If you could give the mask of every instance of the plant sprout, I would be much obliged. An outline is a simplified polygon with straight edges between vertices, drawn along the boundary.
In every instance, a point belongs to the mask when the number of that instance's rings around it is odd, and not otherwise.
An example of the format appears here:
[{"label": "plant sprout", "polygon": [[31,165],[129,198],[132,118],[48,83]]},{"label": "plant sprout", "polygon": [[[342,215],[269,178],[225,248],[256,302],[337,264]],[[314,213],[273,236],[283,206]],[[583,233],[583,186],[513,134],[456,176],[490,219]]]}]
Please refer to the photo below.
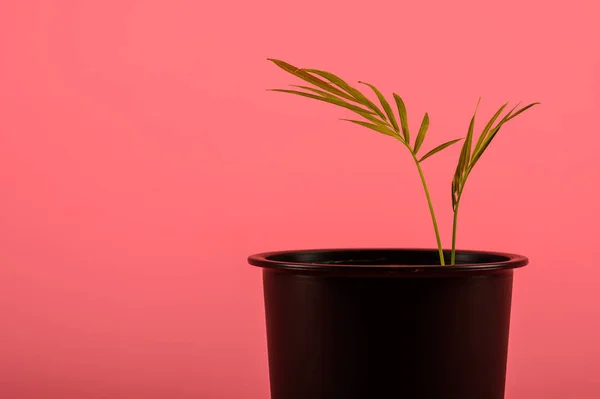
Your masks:
[{"label": "plant sprout", "polygon": [[[280,60],[268,59],[280,68],[310,84],[312,86],[291,85],[294,89],[269,89],[273,91],[297,95],[329,103],[349,110],[360,116],[363,120],[348,119],[344,120],[370,129],[394,138],[404,145],[412,156],[419,174],[427,201],[436,238],[440,264],[445,265],[444,253],[434,208],[421,164],[424,160],[458,142],[461,138],[442,143],[420,157],[419,152],[424,142],[429,125],[429,115],[425,113],[413,144],[411,140],[407,112],[404,102],[398,94],[392,93],[397,110],[398,120],[385,96],[374,85],[364,82],[358,82],[369,87],[378,98],[381,108],[374,103],[360,91],[332,73],[315,69],[301,69]],[[512,110],[494,126],[493,125],[506,106],[506,104],[498,111],[485,127],[473,151],[471,151],[475,118],[473,115],[452,184],[452,200],[454,215],[451,260],[451,264],[455,264],[455,249],[458,208],[463,189],[470,172],[502,125],[534,105],[534,103],[515,111],[516,107]]]},{"label": "plant sprout", "polygon": [[452,246],[451,255],[451,265],[455,265],[456,253],[456,239],[458,212],[461,198],[467,179],[475,165],[503,125],[523,112],[539,103],[532,103],[517,110],[518,104],[514,107],[495,125],[494,124],[508,104],[503,104],[500,108],[492,117],[485,126],[476,143],[472,150],[473,135],[475,120],[479,103],[469,125],[468,132],[462,148],[457,166],[452,183],[452,206],[454,215],[453,220]]}]

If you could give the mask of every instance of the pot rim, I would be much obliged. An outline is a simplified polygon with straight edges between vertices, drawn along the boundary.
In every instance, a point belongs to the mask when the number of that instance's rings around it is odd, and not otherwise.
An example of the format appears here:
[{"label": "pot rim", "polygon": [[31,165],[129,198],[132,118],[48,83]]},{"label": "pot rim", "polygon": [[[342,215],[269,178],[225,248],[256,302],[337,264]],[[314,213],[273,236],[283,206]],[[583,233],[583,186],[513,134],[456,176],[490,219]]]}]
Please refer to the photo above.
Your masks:
[{"label": "pot rim", "polygon": [[[288,250],[258,253],[248,257],[248,264],[266,269],[295,272],[346,274],[375,274],[448,275],[500,271],[523,267],[529,263],[528,257],[516,254],[492,251],[470,250],[456,250],[456,257],[459,264],[454,265],[424,264],[404,264],[389,261],[377,263],[383,256],[392,254],[405,256],[430,258],[438,255],[438,249],[422,248],[326,248],[322,249]],[[342,260],[331,263],[312,261],[294,261],[293,257],[313,258],[320,255],[324,257],[339,255],[353,255],[350,257],[363,256],[360,260],[369,262],[369,264],[352,264]],[[445,259],[450,257],[450,250],[444,250]],[[468,259],[482,259],[482,261],[473,261]]]}]

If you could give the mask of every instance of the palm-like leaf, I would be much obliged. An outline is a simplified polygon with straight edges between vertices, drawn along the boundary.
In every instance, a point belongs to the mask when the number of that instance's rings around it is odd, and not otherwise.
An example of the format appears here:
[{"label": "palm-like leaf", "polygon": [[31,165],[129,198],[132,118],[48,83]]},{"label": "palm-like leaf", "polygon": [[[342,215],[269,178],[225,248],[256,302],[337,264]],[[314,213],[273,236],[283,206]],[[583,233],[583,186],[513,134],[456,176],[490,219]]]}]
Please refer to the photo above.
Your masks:
[{"label": "palm-like leaf", "polygon": [[459,182],[464,175],[469,164],[471,156],[471,149],[474,131],[474,127],[477,111],[479,104],[479,102],[473,116],[471,119],[466,137],[459,157],[459,161],[456,169],[454,179]]},{"label": "palm-like leaf", "polygon": [[427,113],[425,113],[424,117],[421,124],[417,137],[415,141],[414,149],[415,155],[419,150],[425,138],[426,133],[429,126],[429,117]]},{"label": "palm-like leaf", "polygon": [[388,102],[385,97],[374,85],[364,82],[358,82],[360,83],[369,86],[377,96],[385,112],[389,121],[392,125],[395,131],[399,132],[399,128],[394,114]]},{"label": "palm-like leaf", "polygon": [[[299,85],[291,85],[298,90],[278,89],[270,89],[274,91],[297,95],[336,105],[351,111],[362,117],[365,121],[346,119],[351,122],[398,139],[408,148],[415,157],[424,142],[429,125],[429,115],[425,113],[413,147],[411,149],[409,127],[406,107],[401,97],[393,92],[398,114],[398,119],[384,95],[374,85],[360,81],[359,83],[369,86],[378,99],[383,111],[360,91],[335,74],[326,71],[315,69],[301,69],[281,60],[269,59],[276,65],[287,72],[303,80],[313,86]],[[459,138],[439,145],[421,157],[420,162],[459,141]]]},{"label": "palm-like leaf", "polygon": [[397,137],[397,133],[392,130],[378,124],[375,124],[362,121],[346,119],[342,119],[342,120],[350,122],[365,127],[392,137]]},{"label": "palm-like leaf", "polygon": [[540,103],[532,103],[519,109],[515,112],[519,104],[514,107],[498,122],[494,124],[509,103],[505,103],[499,109],[486,124],[473,150],[471,149],[471,145],[473,138],[474,123],[477,109],[470,122],[468,133],[460,155],[458,163],[452,183],[452,197],[453,209],[456,210],[463,189],[469,174],[499,131],[505,123],[511,120],[523,112]]},{"label": "palm-like leaf", "polygon": [[[364,110],[360,111],[356,108],[361,108],[359,107],[351,109],[355,112],[364,118],[374,123],[384,126],[390,126],[386,122],[382,120],[370,110]],[[296,85],[291,85],[291,87],[294,87],[318,94],[322,97],[331,98],[329,99],[341,101],[336,97],[324,91],[306,86]]]},{"label": "palm-like leaf", "polygon": [[410,136],[408,123],[407,112],[404,102],[400,96],[393,92],[393,96],[395,100],[398,110],[403,135],[406,143],[410,146]]},{"label": "palm-like leaf", "polygon": [[342,79],[332,73],[320,70],[312,69],[304,69],[303,71],[311,74],[315,74],[324,78],[328,80],[335,85],[342,89],[346,92],[351,95],[353,99],[359,103],[365,106],[373,111],[378,114],[381,118],[385,119],[384,115],[378,107],[358,90],[351,86],[346,82]]},{"label": "palm-like leaf", "polygon": [[488,122],[484,128],[476,144],[475,149],[476,153],[481,146],[492,126],[501,114],[508,104],[509,103],[505,103],[493,116]]},{"label": "palm-like leaf", "polygon": [[521,108],[517,111],[513,112],[518,106],[518,105],[513,108],[494,128],[491,128],[484,138],[481,146],[474,151],[472,159],[470,163],[468,171],[472,170],[472,169],[483,154],[491,142],[505,123],[513,119],[520,114],[536,105],[540,104],[539,102],[535,102]]},{"label": "palm-like leaf", "polygon": [[515,112],[519,104],[514,107],[495,125],[494,124],[508,104],[503,104],[500,108],[492,117],[485,126],[471,153],[471,145],[473,137],[474,123],[477,109],[471,120],[467,137],[463,146],[451,186],[452,206],[454,214],[451,259],[451,264],[455,264],[456,245],[457,217],[460,200],[467,180],[470,173],[494,138],[506,122],[511,120],[523,112],[538,104],[540,103],[535,102],[521,108]]},{"label": "palm-like leaf", "polygon": [[450,146],[456,143],[461,140],[463,139],[461,138],[457,139],[455,139],[444,143],[439,145],[427,153],[422,157],[419,160],[419,162],[423,162],[426,159],[433,155]]},{"label": "palm-like leaf", "polygon": [[274,59],[267,59],[273,62],[277,66],[290,73],[305,81],[314,85],[330,93],[347,100],[356,101],[353,97],[346,93],[338,89],[332,85],[314,76],[296,67],[283,61]]},{"label": "palm-like leaf", "polygon": [[373,113],[360,107],[349,103],[333,96],[328,96],[326,97],[304,92],[294,90],[278,89],[269,89],[270,91],[279,92],[297,95],[321,101],[337,105],[344,108],[348,109],[357,113]]}]

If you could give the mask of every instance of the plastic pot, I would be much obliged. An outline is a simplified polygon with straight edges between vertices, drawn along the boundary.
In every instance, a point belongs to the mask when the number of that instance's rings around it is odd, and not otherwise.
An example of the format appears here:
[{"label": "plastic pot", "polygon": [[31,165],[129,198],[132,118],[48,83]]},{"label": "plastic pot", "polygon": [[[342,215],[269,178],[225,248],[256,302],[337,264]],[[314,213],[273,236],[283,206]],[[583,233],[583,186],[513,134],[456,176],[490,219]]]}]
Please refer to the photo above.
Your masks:
[{"label": "plastic pot", "polygon": [[271,395],[272,399],[498,399],[504,398],[513,274],[513,269],[528,264],[527,258],[518,255],[492,252],[457,251],[457,265],[440,267],[437,250],[403,249],[328,249],[322,250],[273,252],[249,256],[249,263],[263,268],[263,277]]}]

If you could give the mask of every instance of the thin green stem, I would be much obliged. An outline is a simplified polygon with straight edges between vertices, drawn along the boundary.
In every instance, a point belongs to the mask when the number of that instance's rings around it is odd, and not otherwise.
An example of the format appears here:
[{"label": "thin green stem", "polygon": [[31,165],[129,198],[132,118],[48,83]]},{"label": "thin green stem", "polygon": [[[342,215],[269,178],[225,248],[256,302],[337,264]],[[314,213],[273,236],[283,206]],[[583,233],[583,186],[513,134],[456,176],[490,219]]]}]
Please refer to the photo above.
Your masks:
[{"label": "thin green stem", "polygon": [[[445,262],[442,244],[438,226],[432,201],[426,181],[424,174],[419,161],[415,153],[408,143],[398,135],[393,136],[399,141],[405,146],[406,146],[414,160],[418,170],[422,183],[428,204],[436,237],[437,244],[440,262],[441,265],[444,266]],[[383,119],[382,118],[382,122],[391,129],[399,133],[399,131],[395,129],[389,124],[387,120]]]},{"label": "thin green stem", "polygon": [[458,212],[463,191],[468,177],[471,171],[470,167],[466,172],[462,180],[460,188],[457,197],[454,211],[453,220],[452,246],[451,253],[451,265],[455,265],[456,255],[456,242],[457,230]]},{"label": "thin green stem", "polygon": [[436,237],[439,255],[441,265],[445,265],[444,255],[443,250],[441,239],[435,214],[432,201],[430,195],[424,174],[421,167],[419,162],[416,156],[409,146],[405,144],[409,149],[417,167],[422,183],[428,204]]},{"label": "thin green stem", "polygon": [[452,240],[451,259],[451,265],[455,265],[456,251],[456,241],[457,229],[458,209],[459,203],[457,200],[456,206],[454,211],[453,224]]}]

